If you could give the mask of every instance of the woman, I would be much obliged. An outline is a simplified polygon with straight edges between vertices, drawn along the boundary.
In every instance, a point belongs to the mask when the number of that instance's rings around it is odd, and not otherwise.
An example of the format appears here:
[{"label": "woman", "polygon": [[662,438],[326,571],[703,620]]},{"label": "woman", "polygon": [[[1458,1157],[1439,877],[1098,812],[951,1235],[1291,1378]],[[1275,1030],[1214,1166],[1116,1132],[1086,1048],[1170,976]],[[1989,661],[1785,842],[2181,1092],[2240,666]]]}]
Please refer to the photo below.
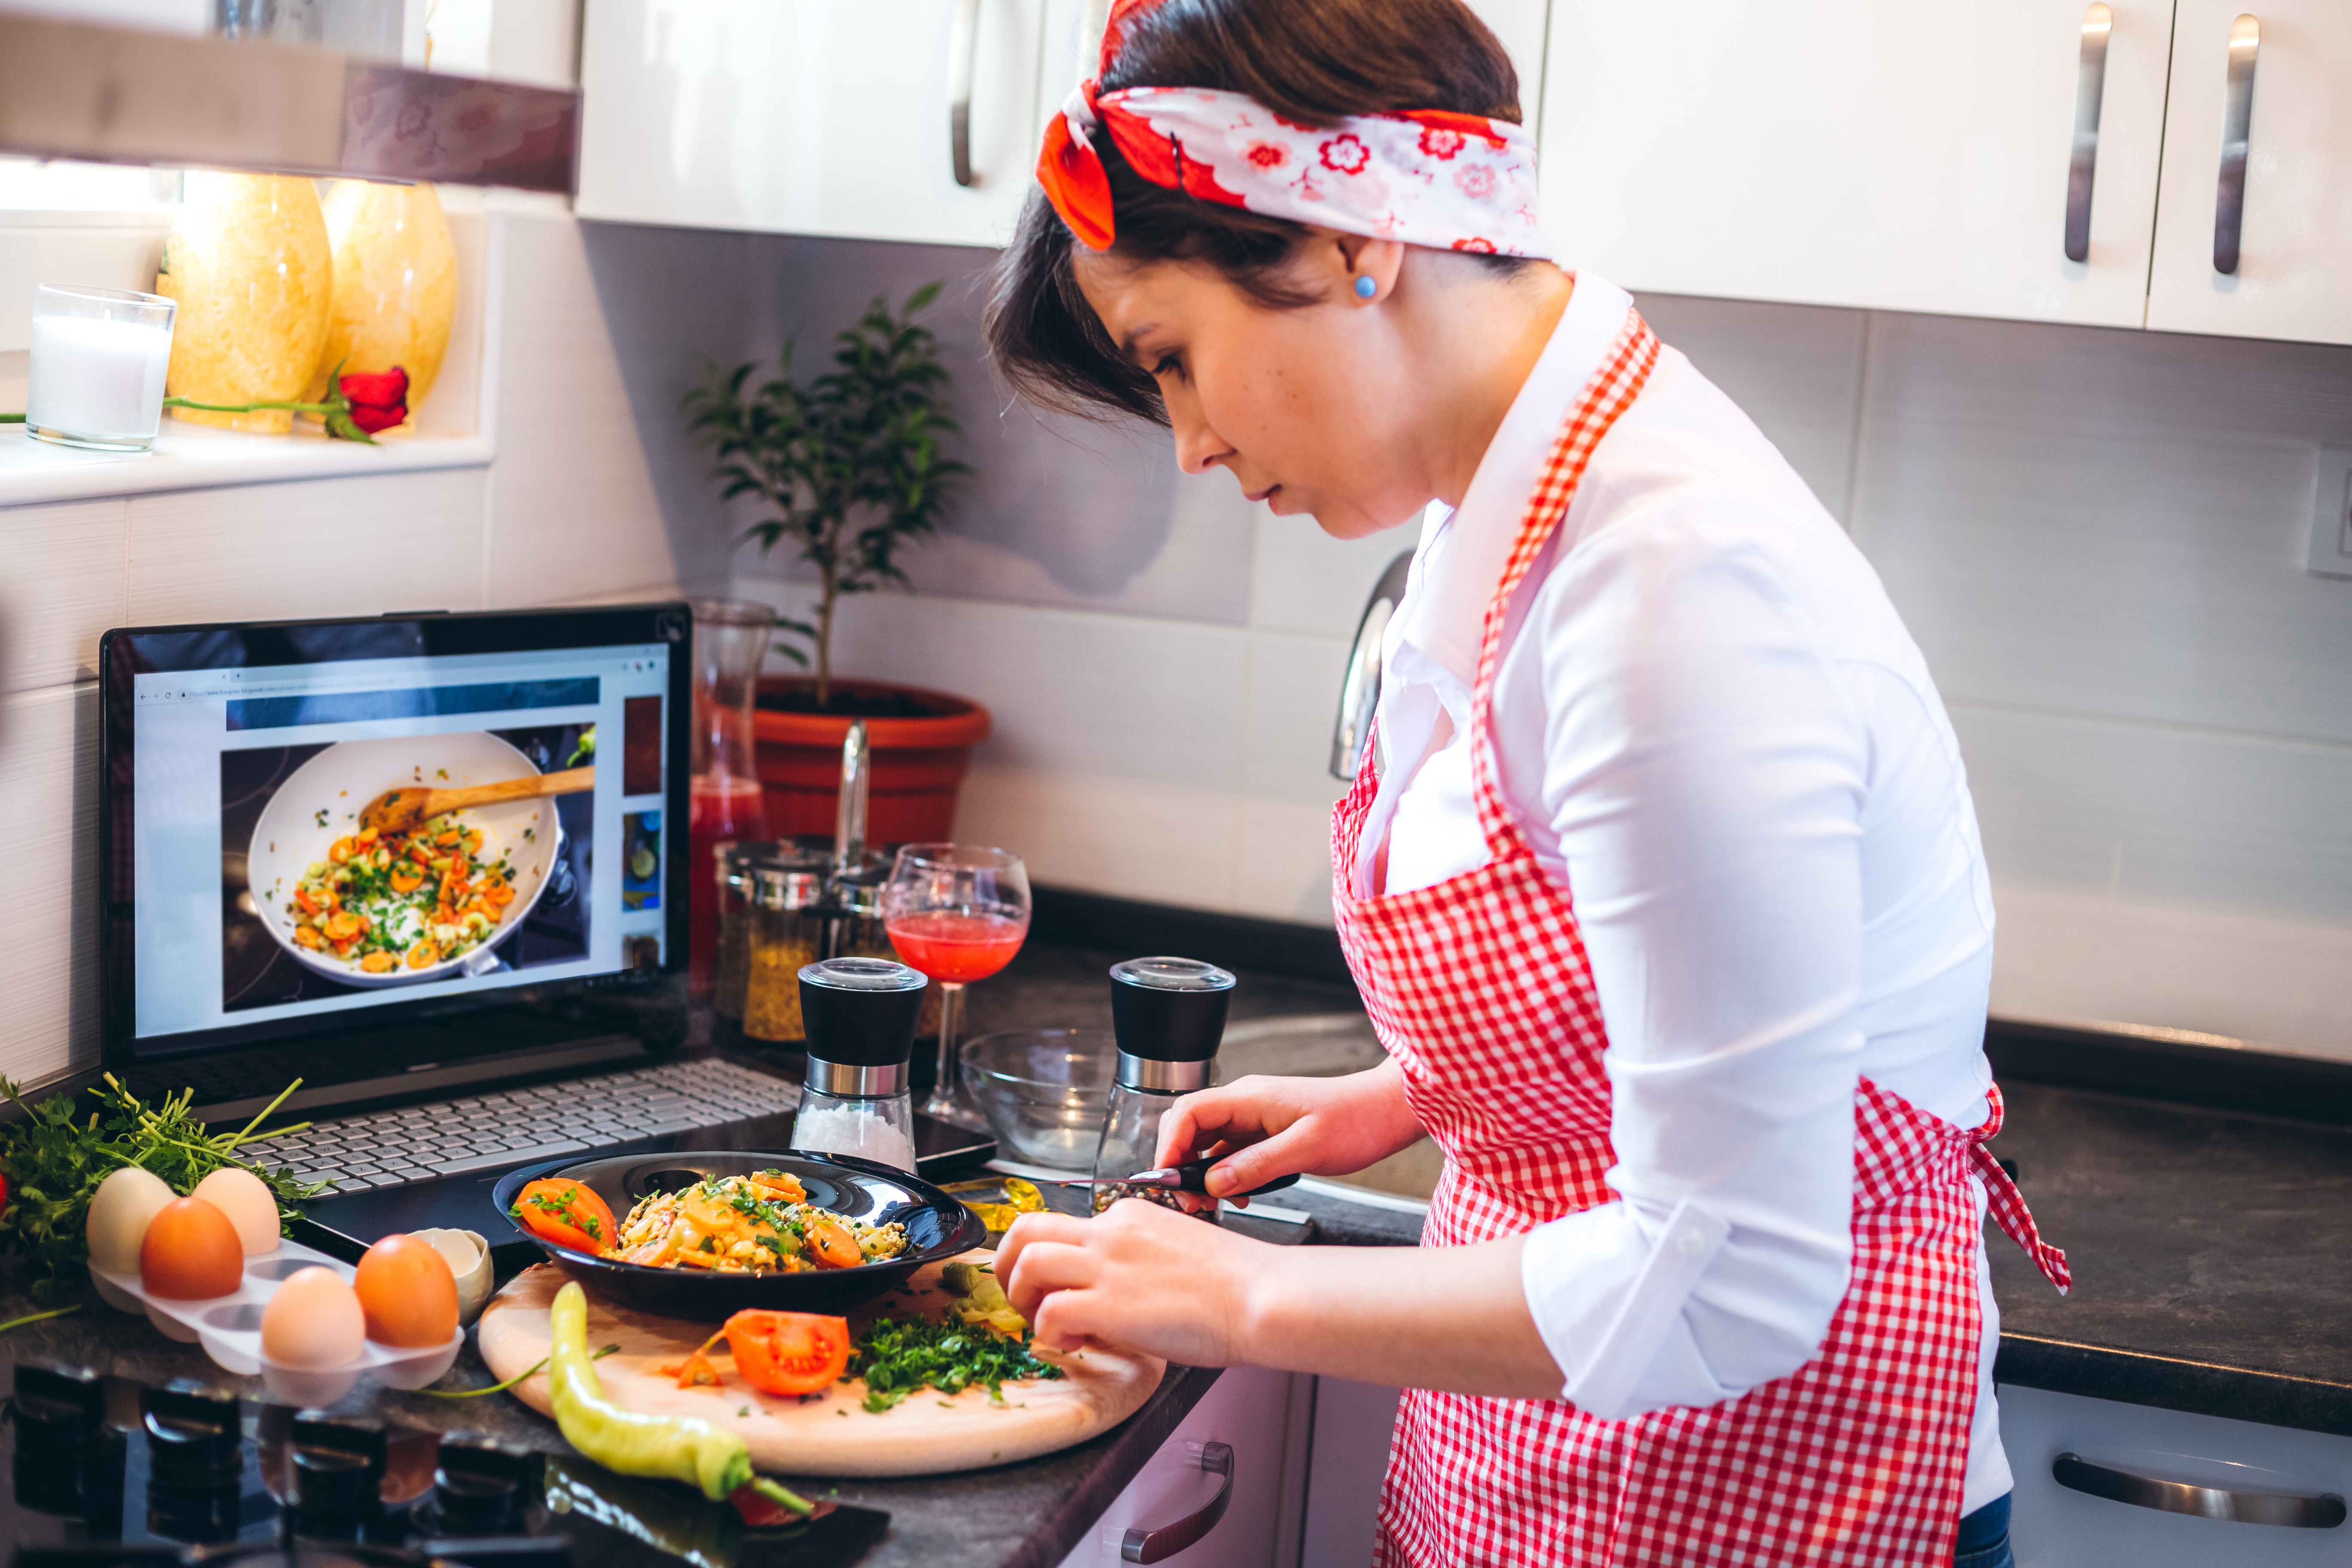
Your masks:
[{"label": "woman", "polygon": [[2008,1489],[1990,1377],[1997,1326],[1980,1240],[1986,1205],[2063,1289],[2066,1276],[1983,1147],[2000,1107],[1980,1047],[1993,915],[1958,746],[1923,662],[1866,563],[1766,440],[1604,281],[1547,262],[1513,72],[1493,37],[1454,0],[1131,0],[1114,8],[1100,71],[1050,128],[1034,198],[1000,273],[989,326],[999,363],[1029,395],[1066,409],[1121,411],[1168,424],[1186,470],[1229,469],[1250,497],[1351,539],[1426,514],[1409,590],[1388,635],[1379,753],[1334,815],[1335,920],[1390,1063],[1339,1080],[1248,1079],[1189,1098],[1167,1119],[1162,1158],[1228,1144],[1212,1188],[1237,1192],[1285,1173],[1347,1173],[1431,1134],[1447,1157],[1417,1262],[1391,1252],[1268,1247],[1133,1201],[1094,1221],[1026,1215],[1007,1237],[999,1270],[1047,1344],[1103,1341],[1197,1364],[1255,1363],[1405,1386],[1381,1512],[1381,1562],[2005,1563]]}]

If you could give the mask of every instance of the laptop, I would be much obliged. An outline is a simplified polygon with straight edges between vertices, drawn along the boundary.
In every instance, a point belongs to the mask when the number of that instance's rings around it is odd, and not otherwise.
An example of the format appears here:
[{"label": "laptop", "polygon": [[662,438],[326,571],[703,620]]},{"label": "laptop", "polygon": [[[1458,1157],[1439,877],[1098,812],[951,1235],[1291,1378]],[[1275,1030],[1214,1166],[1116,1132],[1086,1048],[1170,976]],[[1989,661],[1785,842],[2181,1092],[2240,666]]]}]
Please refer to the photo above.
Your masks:
[{"label": "laptop", "polygon": [[[310,1209],[313,1243],[442,1225],[501,1236],[487,1194],[498,1175],[526,1163],[616,1150],[785,1147],[798,1086],[768,1053],[717,1047],[688,1000],[692,616],[684,603],[116,629],[101,641],[99,827],[101,1065],[145,1098],[193,1089],[194,1113],[212,1123],[312,1124],[255,1147],[254,1157],[330,1188]],[[919,1118],[919,1165],[940,1175],[977,1164],[993,1150],[983,1137]],[[410,816],[361,820],[373,801],[397,789]]]}]

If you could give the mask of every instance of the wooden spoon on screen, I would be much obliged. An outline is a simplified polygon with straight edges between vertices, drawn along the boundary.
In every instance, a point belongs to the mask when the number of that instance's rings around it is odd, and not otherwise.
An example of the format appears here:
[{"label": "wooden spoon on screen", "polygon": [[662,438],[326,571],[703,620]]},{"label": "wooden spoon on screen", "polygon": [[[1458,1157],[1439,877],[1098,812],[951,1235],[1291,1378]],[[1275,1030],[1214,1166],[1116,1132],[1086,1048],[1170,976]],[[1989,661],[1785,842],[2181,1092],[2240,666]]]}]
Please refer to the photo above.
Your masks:
[{"label": "wooden spoon on screen", "polygon": [[408,833],[433,816],[470,807],[591,791],[594,786],[595,768],[592,765],[465,788],[426,788],[416,784],[389,791],[369,803],[359,815],[360,825],[385,836]]}]

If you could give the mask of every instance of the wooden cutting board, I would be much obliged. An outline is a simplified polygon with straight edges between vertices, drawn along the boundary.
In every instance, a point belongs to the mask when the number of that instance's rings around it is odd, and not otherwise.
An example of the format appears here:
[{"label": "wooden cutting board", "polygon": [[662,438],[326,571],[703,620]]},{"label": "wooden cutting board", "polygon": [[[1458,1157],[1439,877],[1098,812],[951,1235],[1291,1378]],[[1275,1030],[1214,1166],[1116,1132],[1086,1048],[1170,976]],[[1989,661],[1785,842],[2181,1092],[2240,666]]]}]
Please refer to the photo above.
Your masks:
[{"label": "wooden cutting board", "polygon": [[[717,1327],[641,1313],[603,1300],[589,1287],[588,1342],[593,1349],[617,1343],[622,1349],[594,1363],[607,1396],[632,1411],[698,1416],[744,1436],[758,1468],[789,1476],[876,1477],[943,1473],[1012,1462],[1064,1448],[1115,1426],[1139,1407],[1162,1379],[1166,1364],[1156,1358],[1092,1349],[1057,1360],[1065,1378],[1005,1384],[1003,1406],[991,1405],[985,1389],[972,1387],[951,1398],[924,1388],[881,1415],[863,1409],[864,1384],[854,1380],[806,1399],[761,1394],[742,1381],[722,1341],[710,1354],[723,1384],[681,1389],[658,1368],[679,1363]],[[527,1268],[493,1298],[478,1323],[478,1347],[495,1379],[504,1381],[546,1357],[550,1344],[549,1307],[568,1276],[551,1263]],[[861,1332],[884,1306],[890,1315],[939,1317],[953,1296],[940,1280],[945,1259],[921,1268],[908,1282],[910,1296],[894,1294],[849,1314],[853,1332]],[[551,1383],[543,1372],[511,1391],[541,1414],[551,1414]],[[976,1248],[961,1260],[986,1263],[994,1255]]]}]

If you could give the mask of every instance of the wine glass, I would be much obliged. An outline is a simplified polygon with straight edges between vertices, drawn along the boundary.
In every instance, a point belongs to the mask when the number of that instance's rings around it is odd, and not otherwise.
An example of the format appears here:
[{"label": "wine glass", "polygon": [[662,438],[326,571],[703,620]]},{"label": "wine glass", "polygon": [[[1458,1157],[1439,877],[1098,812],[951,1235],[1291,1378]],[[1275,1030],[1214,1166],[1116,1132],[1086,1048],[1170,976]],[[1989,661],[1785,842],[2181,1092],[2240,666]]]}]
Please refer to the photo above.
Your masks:
[{"label": "wine glass", "polygon": [[1024,943],[1030,918],[1031,896],[1024,868],[1020,858],[1000,848],[947,843],[916,843],[898,849],[883,899],[886,932],[901,959],[941,987],[938,1069],[931,1096],[920,1109],[923,1114],[969,1128],[984,1129],[985,1120],[958,1099],[954,1051],[958,996],[964,984],[995,974],[1010,963]]}]

